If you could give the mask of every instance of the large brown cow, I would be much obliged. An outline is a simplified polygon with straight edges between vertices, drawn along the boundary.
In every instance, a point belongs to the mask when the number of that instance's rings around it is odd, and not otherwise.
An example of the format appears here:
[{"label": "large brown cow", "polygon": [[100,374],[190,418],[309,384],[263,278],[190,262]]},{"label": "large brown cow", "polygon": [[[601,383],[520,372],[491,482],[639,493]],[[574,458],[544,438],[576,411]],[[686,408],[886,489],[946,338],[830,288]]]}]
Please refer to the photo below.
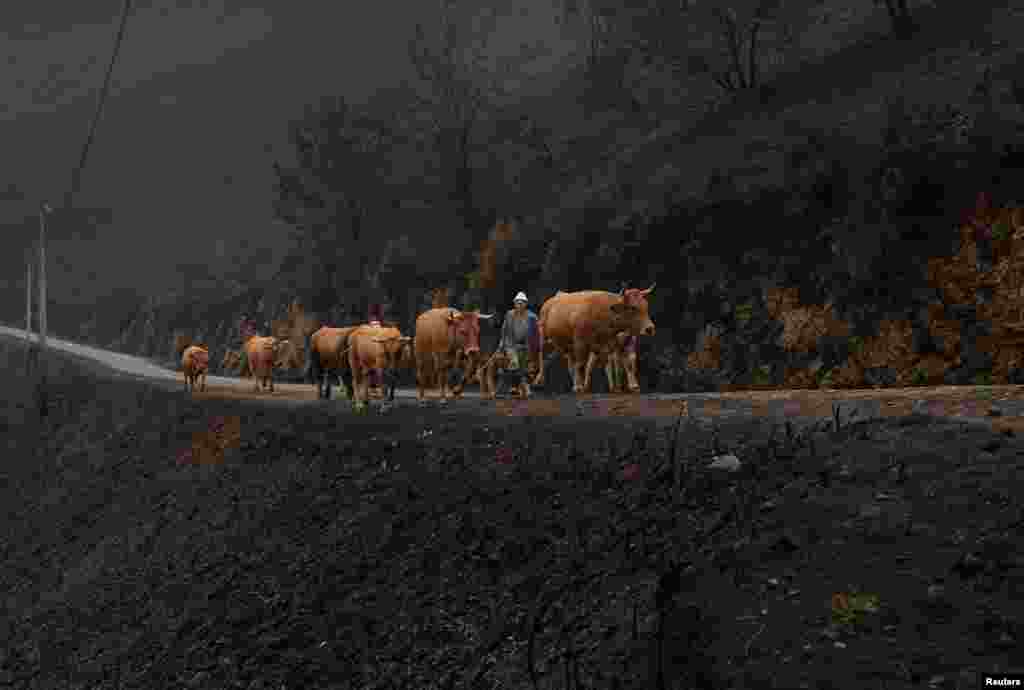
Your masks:
[{"label": "large brown cow", "polygon": [[601,356],[613,350],[619,333],[624,332],[638,336],[655,334],[655,325],[650,319],[647,297],[654,289],[654,284],[649,289],[626,288],[619,294],[602,291],[559,292],[544,303],[539,317],[542,349],[539,373],[534,381],[534,385],[543,385],[546,371],[543,349],[547,345],[566,357],[573,376],[574,393],[582,393],[590,389],[590,354]]},{"label": "large brown cow", "polygon": [[249,368],[256,381],[254,390],[258,392],[265,387],[269,387],[270,392],[274,391],[273,373],[279,349],[279,342],[276,338],[254,335],[247,339],[244,346]]},{"label": "large brown cow", "polygon": [[388,400],[393,400],[396,371],[398,367],[411,367],[413,363],[412,346],[412,338],[403,336],[396,327],[373,325],[364,325],[353,330],[349,335],[348,357],[353,379],[353,400],[356,410],[363,409],[369,398],[369,373],[374,370],[384,372],[389,384]]},{"label": "large brown cow", "polygon": [[[448,307],[431,309],[419,315],[416,322],[415,335],[415,350],[417,377],[418,399],[423,402],[426,388],[440,387],[442,402],[447,402],[450,394],[459,397],[465,385],[474,375],[480,359],[480,347],[479,342],[480,320],[493,318],[494,314],[481,314],[477,311],[464,312]],[[452,370],[461,361],[463,365],[463,378],[454,388],[449,392],[449,376]]]},{"label": "large brown cow", "polygon": [[[185,388],[190,392],[194,392],[196,385],[199,384],[201,391],[205,391],[209,362],[209,352],[205,346],[197,345],[188,345],[182,355],[182,368],[185,380]],[[199,383],[201,377],[201,385]]]},{"label": "large brown cow", "polygon": [[324,326],[307,337],[306,349],[306,379],[318,387],[318,398],[330,399],[332,380],[337,377],[347,396],[351,398],[352,392],[350,384],[351,374],[348,355],[349,339],[350,334],[361,326],[356,325],[339,328]]}]

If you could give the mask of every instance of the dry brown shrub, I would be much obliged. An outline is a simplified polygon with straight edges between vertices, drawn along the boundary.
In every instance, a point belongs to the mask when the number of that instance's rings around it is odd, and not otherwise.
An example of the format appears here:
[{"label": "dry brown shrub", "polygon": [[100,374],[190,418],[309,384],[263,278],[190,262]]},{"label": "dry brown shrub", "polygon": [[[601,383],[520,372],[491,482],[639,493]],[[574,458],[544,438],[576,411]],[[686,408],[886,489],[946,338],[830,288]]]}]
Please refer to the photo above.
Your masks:
[{"label": "dry brown shrub", "polygon": [[851,353],[850,357],[841,365],[833,369],[830,376],[833,388],[843,388],[858,387],[864,385],[864,367],[859,355],[855,353]]},{"label": "dry brown shrub", "polygon": [[823,306],[815,305],[798,308],[783,312],[781,316],[784,325],[783,340],[783,346],[787,351],[808,352],[816,348],[821,337],[826,336],[841,336],[848,337],[850,332],[849,324],[839,320],[835,315],[832,304],[827,304]]},{"label": "dry brown shrub", "polygon": [[785,370],[783,388],[817,388],[817,380],[814,372],[807,368],[801,369],[787,368]]},{"label": "dry brown shrub", "polygon": [[303,340],[305,336],[315,332],[319,326],[318,320],[313,316],[305,312],[301,302],[296,298],[289,307],[288,314],[288,320],[290,328],[289,338]]},{"label": "dry brown shrub", "polygon": [[[942,301],[928,306],[928,333],[941,342],[942,352],[921,356],[912,351],[913,329],[909,321],[883,320],[877,336],[865,339],[863,348],[832,372],[831,380],[834,387],[860,386],[864,384],[864,371],[869,368],[889,367],[895,371],[898,385],[910,385],[916,371],[923,372],[928,385],[941,383],[945,372],[961,363],[962,322],[943,318],[946,306],[977,304],[977,290],[992,287],[992,300],[977,306],[978,320],[992,323],[992,335],[978,338],[975,345],[994,354],[993,381],[1005,382],[1011,369],[1024,364],[1024,208],[993,208],[985,195],[980,195],[973,215],[959,227],[960,245],[954,257],[927,258],[927,276],[929,283],[941,291]],[[822,336],[849,336],[849,325],[835,318],[831,305],[799,307],[798,288],[767,288],[765,292],[766,310],[771,318],[784,321],[783,345],[787,351],[809,352],[816,349]],[[998,229],[1008,236],[991,239],[995,262],[992,272],[978,273],[978,239],[985,231]],[[789,387],[814,386],[816,377],[812,371],[787,369],[784,386]],[[688,357],[688,365],[696,366],[709,360],[710,354],[694,353]]]},{"label": "dry brown shrub", "polygon": [[284,319],[280,320],[273,320],[271,324],[271,335],[275,337],[284,339],[289,337],[291,330],[291,325],[288,320]]},{"label": "dry brown shrub", "polygon": [[931,353],[921,357],[915,364],[911,373],[911,381],[908,383],[913,383],[913,371],[921,371],[924,375],[926,385],[935,385],[943,383],[943,377],[946,371],[951,368],[952,363],[950,358],[942,354],[935,353]]},{"label": "dry brown shrub", "polygon": [[912,351],[912,327],[909,321],[903,320],[896,321],[885,319],[879,325],[879,334],[865,339],[863,346],[858,356],[864,368],[871,368],[888,366],[894,368],[898,372],[908,367],[916,358]]},{"label": "dry brown shrub", "polygon": [[449,288],[445,287],[436,288],[431,292],[432,302],[432,308],[443,308],[449,306]]},{"label": "dry brown shrub", "polygon": [[498,253],[502,246],[507,244],[517,236],[518,232],[515,222],[499,220],[491,231],[489,237],[484,242],[479,253],[479,272],[480,288],[489,289],[495,285],[498,272],[500,268],[497,264]]},{"label": "dry brown shrub", "polygon": [[819,324],[815,323],[811,309],[806,307],[802,307],[783,312],[780,317],[784,324],[783,341],[783,346],[787,351],[808,352],[816,347],[819,337],[824,334],[823,323],[819,329]]},{"label": "dry brown shrub", "polygon": [[799,288],[773,288],[766,289],[765,294],[766,309],[770,317],[774,320],[779,319],[780,315],[798,307],[799,303]]},{"label": "dry brown shrub", "polygon": [[190,335],[182,333],[175,334],[174,344],[175,352],[179,357],[183,354],[185,349],[191,345],[193,341]]},{"label": "dry brown shrub", "polygon": [[213,420],[214,424],[211,429],[193,434],[192,445],[192,461],[201,464],[218,464],[224,460],[225,452],[230,448],[237,448],[241,440],[241,420],[237,415]]},{"label": "dry brown shrub", "polygon": [[711,335],[704,338],[701,349],[691,352],[687,357],[686,363],[688,368],[698,370],[716,370],[720,368],[721,364],[721,343],[720,336],[716,335]]},{"label": "dry brown shrub", "polygon": [[948,361],[954,359],[959,354],[961,342],[961,321],[939,318],[943,310],[942,305],[929,305],[929,332],[932,337],[941,339],[943,353]]},{"label": "dry brown shrub", "polygon": [[1017,347],[1008,347],[1010,348],[1001,349],[994,354],[991,372],[992,383],[1002,385],[1009,383],[1009,371],[1020,367],[1021,353],[1021,349]]}]

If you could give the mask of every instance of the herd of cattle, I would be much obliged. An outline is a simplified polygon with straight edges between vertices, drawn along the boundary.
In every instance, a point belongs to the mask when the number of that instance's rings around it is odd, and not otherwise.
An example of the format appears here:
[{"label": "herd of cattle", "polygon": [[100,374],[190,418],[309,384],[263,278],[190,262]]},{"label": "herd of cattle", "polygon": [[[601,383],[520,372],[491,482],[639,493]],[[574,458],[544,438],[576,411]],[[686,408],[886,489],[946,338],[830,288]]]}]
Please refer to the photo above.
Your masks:
[{"label": "herd of cattle", "polygon": [[[461,395],[466,383],[478,381],[485,399],[496,396],[495,374],[507,364],[505,353],[499,351],[485,357],[480,350],[480,325],[495,315],[438,306],[417,316],[414,337],[405,336],[394,326],[375,323],[341,327],[321,326],[300,344],[273,337],[253,335],[244,342],[244,360],[239,352],[228,351],[222,364],[256,380],[254,390],[274,389],[273,371],[289,362],[304,361],[307,380],[317,386],[318,397],[330,399],[332,380],[339,379],[357,408],[364,407],[370,396],[370,372],[382,373],[392,400],[399,369],[415,369],[419,401],[424,400],[427,389],[440,389],[442,403]],[[650,317],[647,298],[655,287],[645,289],[625,288],[619,293],[599,291],[558,292],[543,303],[538,319],[540,350],[530,353],[528,371],[534,385],[544,385],[546,372],[545,351],[566,357],[576,394],[589,392],[593,367],[604,365],[611,392],[623,390],[613,371],[618,368],[624,371],[629,392],[639,391],[635,349],[626,345],[632,337],[654,335],[655,326]],[[209,358],[207,347],[192,343],[181,354],[186,390],[205,390]],[[450,385],[452,373],[461,372],[457,385]],[[529,395],[528,385],[519,394]]]}]

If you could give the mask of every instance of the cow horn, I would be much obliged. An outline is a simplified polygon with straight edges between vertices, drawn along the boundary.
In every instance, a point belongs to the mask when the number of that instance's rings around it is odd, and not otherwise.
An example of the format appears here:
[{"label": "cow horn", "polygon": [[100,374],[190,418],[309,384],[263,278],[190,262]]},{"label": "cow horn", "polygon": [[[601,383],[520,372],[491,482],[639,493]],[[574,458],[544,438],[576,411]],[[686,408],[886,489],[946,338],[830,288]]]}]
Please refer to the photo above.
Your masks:
[{"label": "cow horn", "polygon": [[494,314],[478,314],[479,319],[489,319],[494,317]]},{"label": "cow horn", "polygon": [[648,289],[642,291],[641,294],[645,296],[651,293],[655,287],[657,283],[653,283]]}]

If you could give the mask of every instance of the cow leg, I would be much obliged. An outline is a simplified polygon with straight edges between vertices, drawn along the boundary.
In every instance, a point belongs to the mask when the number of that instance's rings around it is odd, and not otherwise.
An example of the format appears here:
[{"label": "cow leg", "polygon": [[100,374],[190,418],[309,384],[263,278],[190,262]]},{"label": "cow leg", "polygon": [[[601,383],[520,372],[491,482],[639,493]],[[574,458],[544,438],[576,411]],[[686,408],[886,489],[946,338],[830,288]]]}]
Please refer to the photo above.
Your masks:
[{"label": "cow leg", "polygon": [[473,366],[480,364],[478,357],[462,354],[461,362],[457,362],[456,370],[461,372],[459,381],[453,389],[453,396],[457,399],[461,397],[470,378],[474,372]]},{"label": "cow leg", "polygon": [[627,387],[625,361],[625,355],[619,352],[612,354],[610,358],[612,369],[613,377],[615,381],[615,391],[625,393]]},{"label": "cow leg", "polygon": [[352,374],[352,391],[351,400],[354,407],[358,408],[361,397],[363,373],[362,371],[353,369]]},{"label": "cow leg", "polygon": [[[595,361],[594,366],[597,366],[602,363],[608,384],[608,389],[610,393],[615,393],[619,392],[618,389],[616,375],[616,362],[614,354],[610,354],[603,358],[603,362],[599,362]],[[594,354],[590,357],[594,358]]]},{"label": "cow leg", "polygon": [[531,392],[529,378],[525,371],[520,371],[520,382],[518,388],[520,397],[523,399],[529,398]]},{"label": "cow leg", "polygon": [[545,359],[545,351],[542,344],[539,354],[539,363],[538,372],[534,380],[533,385],[538,386],[544,385],[546,368]]},{"label": "cow leg", "polygon": [[430,388],[439,390],[439,397],[443,389],[443,376],[441,358],[437,353],[431,355],[432,363],[432,378]]},{"label": "cow leg", "polygon": [[496,395],[496,380],[495,371],[496,367],[494,362],[492,361],[485,371],[480,372],[481,387],[486,399],[494,399]]},{"label": "cow leg", "polygon": [[575,370],[575,362],[573,358],[571,350],[566,351],[560,351],[555,355],[564,357],[568,371],[569,371],[573,391],[575,388],[576,375]]},{"label": "cow leg", "polygon": [[640,387],[638,382],[636,370],[636,352],[632,352],[627,354],[623,357],[624,361],[623,366],[628,383],[628,387],[631,393],[638,391]]},{"label": "cow leg", "polygon": [[449,393],[448,389],[449,385],[449,377],[450,373],[446,356],[442,354],[435,354],[435,371],[437,372],[438,386],[440,389],[441,402],[446,403],[448,399]]},{"label": "cow leg", "polygon": [[574,393],[579,394],[587,390],[585,373],[589,360],[589,352],[583,347],[574,347],[571,359],[570,358],[573,374]]},{"label": "cow leg", "polygon": [[419,357],[418,356],[416,366],[417,396],[418,402],[422,402],[424,399],[426,368],[425,358]]},{"label": "cow leg", "polygon": [[201,390],[203,392],[207,391],[206,390],[207,379],[208,373],[204,371],[202,375],[202,379]]},{"label": "cow leg", "polygon": [[367,405],[369,398],[369,378],[367,369],[363,368],[358,371],[353,371],[354,379],[354,398],[359,406]]},{"label": "cow leg", "polygon": [[588,392],[590,391],[592,371],[597,362],[597,357],[595,353],[591,352],[587,358],[586,366],[584,368],[583,389]]},{"label": "cow leg", "polygon": [[614,393],[619,393],[617,362],[613,354],[606,357],[604,364],[605,373],[609,386],[609,392]]}]

